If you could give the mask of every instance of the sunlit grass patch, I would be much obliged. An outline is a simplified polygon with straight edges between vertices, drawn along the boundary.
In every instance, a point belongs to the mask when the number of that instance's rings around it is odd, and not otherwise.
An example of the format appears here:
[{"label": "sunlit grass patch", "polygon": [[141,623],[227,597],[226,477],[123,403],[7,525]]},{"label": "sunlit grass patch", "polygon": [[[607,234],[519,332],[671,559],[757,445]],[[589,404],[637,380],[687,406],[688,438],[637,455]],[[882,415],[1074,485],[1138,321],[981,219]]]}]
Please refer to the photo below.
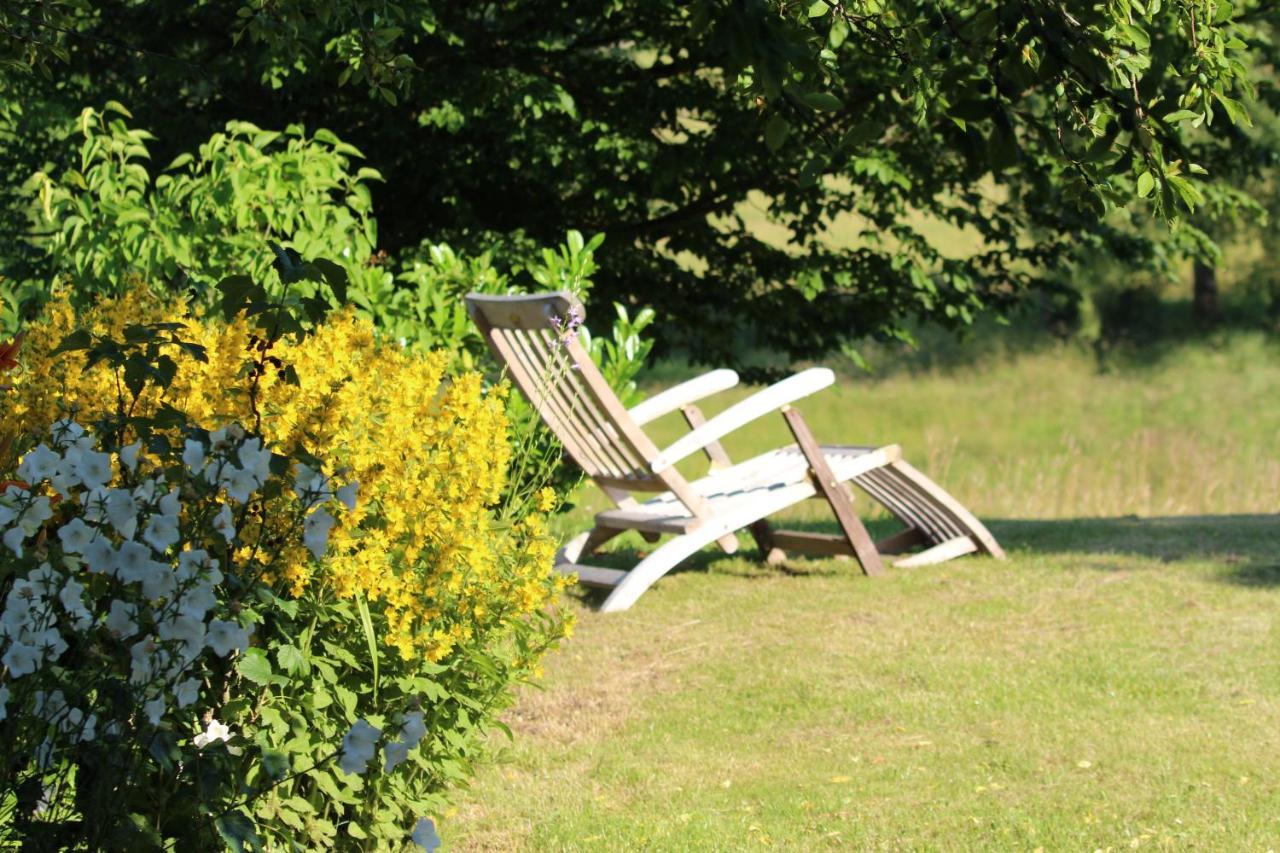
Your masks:
[{"label": "sunlit grass patch", "polygon": [[[983,517],[1011,554],[1007,563],[974,557],[867,581],[849,561],[796,560],[779,570],[754,563],[749,543],[733,558],[709,550],[659,582],[626,614],[600,615],[583,606],[576,636],[548,665],[548,677],[507,715],[517,733],[442,827],[456,849],[1038,849],[1266,849],[1280,834],[1280,622],[1280,517],[1276,513],[1279,366],[1258,339],[1237,339],[1224,349],[1191,348],[1150,364],[1099,374],[1088,357],[1066,349],[968,371],[849,383],[801,405],[821,440],[899,443],[908,457]],[[736,458],[788,441],[781,421],[754,426],[728,444]],[[822,504],[811,503],[792,514],[799,525],[831,530]],[[602,559],[623,566],[647,545],[636,537]],[[586,523],[591,498],[565,524]],[[680,430],[671,420],[657,426],[665,440]]]}]

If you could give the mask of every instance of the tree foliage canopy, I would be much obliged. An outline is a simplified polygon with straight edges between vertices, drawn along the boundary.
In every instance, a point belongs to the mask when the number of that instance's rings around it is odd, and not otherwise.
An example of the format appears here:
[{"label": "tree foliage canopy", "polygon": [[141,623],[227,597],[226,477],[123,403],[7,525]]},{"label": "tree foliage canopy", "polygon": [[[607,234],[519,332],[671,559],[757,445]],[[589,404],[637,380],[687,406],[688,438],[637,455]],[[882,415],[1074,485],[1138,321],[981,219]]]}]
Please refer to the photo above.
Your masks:
[{"label": "tree foliage canopy", "polygon": [[[597,295],[625,302],[654,304],[667,340],[685,344],[696,359],[723,360],[744,340],[800,357],[816,356],[862,335],[894,336],[911,317],[962,326],[984,308],[1009,306],[1087,241],[1118,241],[1114,211],[1135,207],[1174,223],[1193,209],[1221,216],[1249,202],[1226,179],[1274,158],[1247,133],[1255,93],[1276,97],[1269,73],[1277,9],[1264,0],[1114,0],[1076,4],[1050,0],[857,0],[851,2],[760,0],[497,0],[480,4],[421,0],[285,0],[77,3],[0,0],[5,65],[45,67],[51,83],[36,75],[7,75],[4,94],[27,105],[0,146],[12,182],[45,164],[50,123],[108,99],[120,100],[155,137],[158,158],[190,151],[234,119],[267,128],[330,127],[361,150],[386,180],[373,190],[381,250],[406,254],[428,239],[474,250],[552,243],[569,228],[605,235]],[[972,254],[946,256],[931,236],[940,221],[975,235]],[[1178,238],[1205,252],[1203,234],[1184,224]],[[31,33],[51,44],[52,58],[33,45]]]}]

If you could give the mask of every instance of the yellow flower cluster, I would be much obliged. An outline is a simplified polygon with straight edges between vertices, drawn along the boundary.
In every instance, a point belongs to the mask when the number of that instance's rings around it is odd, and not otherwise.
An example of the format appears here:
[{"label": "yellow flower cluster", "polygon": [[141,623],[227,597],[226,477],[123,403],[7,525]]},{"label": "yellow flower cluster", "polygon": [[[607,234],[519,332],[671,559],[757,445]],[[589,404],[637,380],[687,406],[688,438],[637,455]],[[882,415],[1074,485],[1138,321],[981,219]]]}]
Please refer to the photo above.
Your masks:
[{"label": "yellow flower cluster", "polygon": [[[253,395],[243,367],[251,355],[251,328],[243,317],[230,322],[187,319],[183,310],[166,309],[140,290],[98,305],[82,324],[97,332],[117,333],[130,322],[185,322],[184,338],[206,348],[207,364],[185,357],[163,401],[185,413],[191,422],[212,429],[235,420],[252,429],[255,404],[265,442],[279,453],[307,449],[359,484],[359,503],[331,533],[329,554],[317,564],[301,546],[287,550],[283,571],[267,579],[295,597],[310,591],[379,603],[386,618],[385,641],[407,659],[417,656],[439,661],[460,643],[545,607],[563,586],[550,569],[555,547],[541,517],[534,514],[503,530],[494,524],[491,509],[504,490],[510,454],[503,387],[485,392],[478,373],[446,377],[447,354],[418,355],[376,343],[371,325],[348,314],[336,315],[300,342],[280,341],[270,353],[296,372],[299,384],[286,383],[278,369],[267,369]],[[40,430],[75,408],[86,421],[116,406],[116,378],[104,364],[85,371],[83,353],[49,355],[77,321],[66,299],[56,299],[26,338],[23,370],[12,376],[13,389],[0,396],[7,413],[0,428],[0,440]],[[554,506],[554,493],[537,498],[543,512]],[[141,408],[154,409],[160,400],[150,391]],[[270,527],[269,506],[257,523]]]}]

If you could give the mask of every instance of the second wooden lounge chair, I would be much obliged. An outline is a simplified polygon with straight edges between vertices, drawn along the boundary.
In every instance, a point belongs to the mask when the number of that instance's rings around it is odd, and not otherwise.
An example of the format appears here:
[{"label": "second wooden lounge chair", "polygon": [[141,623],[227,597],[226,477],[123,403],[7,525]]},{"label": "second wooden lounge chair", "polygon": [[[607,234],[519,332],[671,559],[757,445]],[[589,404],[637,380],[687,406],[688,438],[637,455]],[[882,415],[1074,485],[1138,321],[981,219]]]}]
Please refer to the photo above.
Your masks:
[{"label": "second wooden lounge chair", "polygon": [[[894,564],[900,567],[920,566],[979,551],[1003,559],[1003,550],[983,525],[943,489],[903,460],[898,446],[818,445],[793,402],[833,384],[835,375],[826,368],[811,368],[756,393],[705,420],[695,402],[738,384],[735,372],[719,369],[659,393],[628,410],[621,403],[576,338],[575,327],[584,318],[582,305],[568,292],[520,296],[469,295],[466,299],[469,313],[517,385],[577,463],[616,505],[596,515],[594,528],[572,539],[560,552],[557,570],[577,574],[580,583],[613,589],[600,608],[607,612],[627,609],[652,584],[687,557],[714,542],[730,554],[738,548],[736,531],[748,529],[768,562],[782,561],[786,551],[854,556],[868,576],[882,573],[881,555],[905,555]],[[718,441],[741,426],[776,411],[784,418],[797,443],[733,464]],[[842,534],[830,535],[771,529],[766,517],[813,496],[828,501]],[[632,529],[654,542],[663,534],[673,535],[627,571],[579,563],[611,538]],[[852,507],[848,483],[856,485],[904,524],[902,531],[874,543]],[[661,451],[642,429],[643,425],[675,410],[681,411],[692,430]],[[710,459],[711,473],[691,482],[674,468],[677,462],[700,451]],[[634,493],[658,493],[641,503]]]}]

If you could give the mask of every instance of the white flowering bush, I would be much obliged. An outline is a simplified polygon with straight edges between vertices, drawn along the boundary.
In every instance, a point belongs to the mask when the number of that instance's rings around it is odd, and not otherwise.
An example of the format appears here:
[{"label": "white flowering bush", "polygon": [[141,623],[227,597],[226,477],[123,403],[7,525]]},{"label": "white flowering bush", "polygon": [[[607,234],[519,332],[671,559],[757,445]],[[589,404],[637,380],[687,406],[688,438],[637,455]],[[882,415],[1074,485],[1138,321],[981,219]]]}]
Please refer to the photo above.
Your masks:
[{"label": "white flowering bush", "polygon": [[[60,346],[113,369],[119,397],[90,420],[73,414],[23,439],[21,454],[0,462],[0,846],[34,850],[87,849],[270,850],[435,848],[440,842],[429,816],[443,807],[445,789],[465,778],[467,762],[510,677],[496,663],[477,673],[464,656],[440,662],[402,655],[378,639],[389,628],[386,613],[365,599],[336,597],[323,570],[333,558],[329,541],[358,519],[378,530],[377,512],[360,503],[359,483],[299,446],[288,451],[264,439],[257,381],[269,368],[288,378],[284,363],[269,354],[286,323],[267,321],[239,371],[250,417],[246,428],[235,421],[210,431],[162,402],[176,371],[169,353],[199,361],[207,356],[172,323],[126,326],[119,337],[74,333]],[[484,684],[489,704],[471,699],[453,685]],[[289,592],[299,569],[317,573],[301,592]],[[478,659],[487,649],[477,642],[466,651]],[[137,403],[154,394],[145,412]]]},{"label": "white flowering bush", "polygon": [[[184,442],[180,460],[149,453],[137,442],[108,454],[80,424],[67,420],[56,423],[48,440],[27,453],[16,470],[22,482],[9,484],[0,495],[0,532],[5,552],[0,564],[10,581],[0,616],[0,718],[6,725],[0,756],[11,798],[0,831],[5,840],[38,838],[40,847],[80,841],[110,848],[157,829],[104,816],[120,810],[120,794],[154,794],[141,780],[197,773],[199,783],[219,796],[243,794],[231,731],[216,716],[237,679],[234,663],[249,647],[255,627],[251,609],[240,605],[257,580],[235,572],[239,549],[271,547],[269,543],[241,543],[236,529],[261,492],[272,483],[272,453],[235,425]],[[355,507],[355,484],[341,485],[303,465],[295,466],[292,526],[316,558],[322,557],[335,513]],[[357,725],[340,751],[344,767],[352,766],[369,724]],[[420,723],[406,722],[406,731],[420,739]]]}]

